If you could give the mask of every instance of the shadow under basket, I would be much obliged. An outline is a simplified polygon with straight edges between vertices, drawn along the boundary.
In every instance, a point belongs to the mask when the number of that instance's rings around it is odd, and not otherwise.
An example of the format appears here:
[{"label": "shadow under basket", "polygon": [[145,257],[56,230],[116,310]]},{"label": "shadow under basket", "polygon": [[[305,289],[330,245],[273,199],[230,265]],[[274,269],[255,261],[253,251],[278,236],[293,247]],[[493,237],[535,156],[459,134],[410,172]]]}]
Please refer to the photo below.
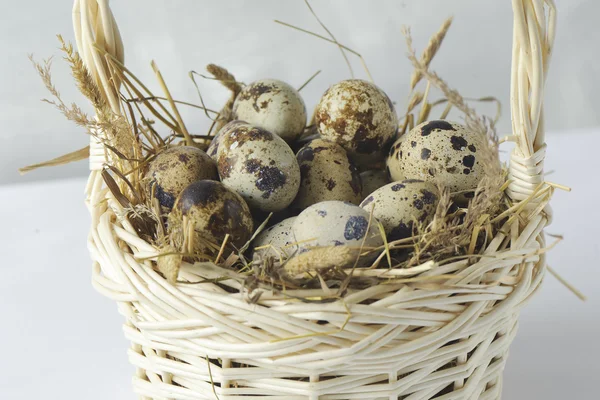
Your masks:
[{"label": "shadow under basket", "polygon": [[[101,171],[106,159],[103,147],[93,139],[90,152],[91,175],[87,188],[87,203],[93,220],[88,245],[93,263],[93,286],[115,302],[125,319],[124,334],[132,343],[128,356],[136,370],[132,386],[141,399],[294,399],[328,400],[341,399],[468,400],[501,399],[502,377],[510,345],[516,335],[520,310],[538,289],[545,274],[544,230],[551,217],[551,210],[533,202],[515,210],[518,214],[489,242],[482,258],[445,263],[434,270],[425,271],[420,275],[456,274],[443,287],[382,284],[349,293],[344,298],[327,303],[302,302],[276,293],[265,292],[254,304],[238,291],[233,293],[214,283],[193,284],[183,283],[171,284],[155,271],[149,258],[157,255],[159,250],[139,237],[131,223],[121,215],[125,212],[103,182]],[[544,182],[542,175],[545,150],[542,108],[543,88],[552,41],[555,14],[553,4],[539,0],[513,0],[514,16],[513,72],[511,92],[514,147],[510,162],[507,193],[515,203],[528,199]],[[77,0],[75,12],[82,21],[76,34],[80,50],[94,42],[93,35],[102,30],[106,41],[118,48],[120,41],[116,24],[105,1]],[[190,281],[215,278],[215,271],[198,269],[184,262],[179,276]],[[93,29],[80,29],[86,24],[93,24]],[[99,74],[93,64],[87,67]]]}]

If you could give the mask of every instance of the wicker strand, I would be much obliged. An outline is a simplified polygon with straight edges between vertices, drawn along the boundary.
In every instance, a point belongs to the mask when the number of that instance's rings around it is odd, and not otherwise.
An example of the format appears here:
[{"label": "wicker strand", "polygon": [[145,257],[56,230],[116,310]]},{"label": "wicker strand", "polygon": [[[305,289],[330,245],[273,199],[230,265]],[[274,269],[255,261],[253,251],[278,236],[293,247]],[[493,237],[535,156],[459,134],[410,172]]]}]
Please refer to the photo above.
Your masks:
[{"label": "wicker strand", "polygon": [[[122,40],[116,22],[108,4],[108,0],[75,0],[72,13],[75,36],[78,51],[84,64],[100,90],[115,114],[121,114],[119,94],[117,90],[118,84],[110,73],[107,62],[96,47],[101,49],[114,57],[121,62],[124,62],[124,54]],[[89,165],[91,171],[97,171],[102,169],[107,160],[106,151],[100,140],[91,134],[90,139],[90,154]],[[95,132],[99,138],[103,137],[102,132]]]},{"label": "wicker strand", "polygon": [[[513,38],[511,100],[511,109],[513,133],[517,138],[517,145],[511,155],[509,173],[510,184],[506,193],[514,200],[518,201],[529,197],[543,180],[545,151],[543,109],[544,88],[554,41],[556,18],[556,10],[553,0],[512,0],[515,21],[514,26]],[[526,210],[535,209],[542,200],[534,200],[527,205]],[[550,219],[552,214],[551,208],[547,205],[543,210]]]}]

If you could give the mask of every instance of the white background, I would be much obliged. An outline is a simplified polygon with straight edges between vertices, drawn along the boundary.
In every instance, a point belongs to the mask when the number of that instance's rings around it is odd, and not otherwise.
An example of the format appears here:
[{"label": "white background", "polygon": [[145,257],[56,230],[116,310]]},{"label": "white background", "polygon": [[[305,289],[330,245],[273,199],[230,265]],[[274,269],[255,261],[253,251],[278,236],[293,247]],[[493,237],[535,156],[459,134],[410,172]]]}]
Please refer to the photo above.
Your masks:
[{"label": "white background", "polygon": [[[197,97],[187,73],[191,70],[201,71],[210,62],[226,66],[243,82],[269,77],[280,78],[297,87],[317,70],[324,72],[302,92],[310,111],[328,85],[349,77],[347,68],[337,49],[331,44],[274,23],[272,19],[279,19],[321,33],[321,29],[301,0],[112,0],[111,4],[123,35],[128,67],[153,88],[157,88],[149,62],[156,59],[175,98],[197,102]],[[500,129],[506,133],[510,127],[508,109],[512,28],[511,0],[313,0],[314,8],[340,41],[363,54],[375,80],[403,110],[407,101],[410,66],[405,56],[406,48],[400,31],[402,25],[411,25],[419,52],[446,17],[454,15],[454,24],[432,66],[454,87],[469,97],[498,96],[506,107]],[[40,171],[19,178],[17,167],[53,158],[86,145],[87,136],[48,105],[37,102],[46,94],[27,57],[28,52],[40,60],[54,54],[54,81],[66,100],[86,104],[76,92],[61,57],[55,35],[60,33],[72,41],[71,0],[1,0],[2,20],[0,24],[0,78],[0,110],[2,153],[10,156],[0,157],[0,183],[86,175],[86,163]],[[600,45],[600,29],[597,25],[600,2],[593,0],[558,0],[558,32],[546,99],[548,131],[559,132],[565,129],[600,125]],[[213,82],[201,82],[208,105],[219,109],[228,93]],[[184,113],[187,126],[196,133],[203,133],[209,123],[200,111]],[[364,78],[358,59],[351,57],[355,71]]]},{"label": "white background", "polygon": [[[55,80],[66,100],[82,101],[73,90],[53,35],[59,32],[71,39],[70,1],[14,1],[2,9],[0,83],[0,201],[0,245],[2,257],[0,264],[0,399],[56,399],[117,400],[134,399],[129,381],[133,370],[126,361],[127,344],[120,329],[121,319],[114,304],[93,291],[90,283],[91,269],[86,247],[88,215],[83,203],[84,177],[47,183],[48,179],[86,175],[86,163],[39,172],[20,179],[16,167],[50,158],[86,145],[87,136],[37,99],[46,95],[27,59],[28,51],[40,58],[55,54]],[[597,399],[600,372],[600,312],[597,231],[600,219],[597,154],[600,143],[600,129],[578,130],[573,128],[599,125],[599,30],[596,26],[600,3],[592,0],[559,0],[559,30],[546,101],[549,136],[548,168],[557,172],[548,179],[574,187],[573,193],[557,193],[554,200],[555,222],[547,231],[565,235],[565,240],[550,253],[549,263],[589,297],[588,303],[582,303],[550,276],[524,313],[505,375],[505,400]],[[310,108],[329,84],[350,76],[335,47],[273,23],[275,17],[316,31],[320,30],[301,1],[113,0],[112,5],[125,40],[127,63],[144,81],[154,82],[148,62],[155,58],[173,92],[181,99],[197,100],[186,73],[212,62],[226,66],[246,83],[260,77],[277,77],[298,86],[318,68],[324,71],[303,93]],[[508,95],[512,19],[509,0],[369,0],[335,1],[315,0],[313,5],[341,42],[362,52],[376,80],[402,108],[406,101],[409,70],[399,26],[412,24],[416,45],[420,50],[445,17],[453,14],[456,21],[433,67],[466,96],[498,95],[506,106],[501,131],[509,130]],[[203,93],[210,104],[217,108],[228,94],[212,82],[203,82]],[[185,112],[185,117],[193,131],[202,132],[208,123],[199,112]],[[361,77],[360,64],[354,61],[355,70]],[[42,179],[46,182],[26,184],[22,182]]]}]

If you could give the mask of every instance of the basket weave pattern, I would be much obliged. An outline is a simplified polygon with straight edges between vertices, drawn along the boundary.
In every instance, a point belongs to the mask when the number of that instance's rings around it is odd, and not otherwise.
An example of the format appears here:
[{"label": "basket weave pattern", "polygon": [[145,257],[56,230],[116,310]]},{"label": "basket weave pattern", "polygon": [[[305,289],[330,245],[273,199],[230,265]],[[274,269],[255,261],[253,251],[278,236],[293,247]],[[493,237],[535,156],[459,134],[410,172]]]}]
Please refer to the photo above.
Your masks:
[{"label": "basket weave pattern", "polygon": [[[125,317],[124,333],[132,343],[128,358],[137,369],[132,385],[141,399],[291,399],[401,399],[412,400],[439,399],[501,399],[502,375],[510,345],[517,331],[519,311],[540,286],[545,270],[543,230],[551,218],[551,209],[532,202],[525,207],[528,217],[525,222],[514,219],[505,225],[475,264],[466,259],[432,269],[415,267],[422,275],[457,274],[443,290],[395,284],[377,286],[349,293],[346,297],[330,304],[302,303],[276,294],[264,293],[257,304],[250,304],[244,295],[230,293],[213,283],[171,285],[153,269],[148,257],[159,255],[157,249],[138,237],[130,222],[120,217],[124,212],[104,185],[100,172],[107,157],[98,141],[92,139],[87,202],[93,220],[88,245],[93,261],[93,287],[117,302],[120,313]],[[508,193],[514,201],[526,199],[543,183],[543,164],[545,153],[542,104],[544,84],[554,36],[555,11],[551,0],[513,0],[514,28],[511,104],[515,148],[511,156]],[[73,12],[78,49],[91,74],[110,92],[105,65],[93,45],[99,46],[121,60],[124,56],[120,35],[106,0],[76,0]],[[209,268],[199,271],[184,263],[179,276],[190,283],[220,276]],[[114,110],[119,112],[117,93],[107,93]],[[240,288],[234,280],[222,282],[233,288]]]}]

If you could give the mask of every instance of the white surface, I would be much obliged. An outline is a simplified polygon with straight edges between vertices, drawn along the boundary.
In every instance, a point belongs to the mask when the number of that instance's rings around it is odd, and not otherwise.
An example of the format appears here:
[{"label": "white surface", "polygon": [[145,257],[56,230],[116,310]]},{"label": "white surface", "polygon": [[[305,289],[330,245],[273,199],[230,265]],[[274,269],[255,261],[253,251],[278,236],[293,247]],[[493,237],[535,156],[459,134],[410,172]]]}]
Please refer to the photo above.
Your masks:
[{"label": "white surface", "polygon": [[[4,207],[0,210],[2,258],[0,269],[0,341],[3,345],[0,361],[0,399],[122,400],[135,398],[129,386],[133,368],[127,364],[126,344],[120,329],[122,320],[113,303],[93,291],[90,283],[91,269],[86,247],[89,217],[83,203],[84,179],[73,179],[57,182],[0,187],[0,197]],[[587,303],[582,303],[550,276],[522,316],[520,330],[512,349],[506,372],[504,400],[530,400],[597,399],[600,351],[597,340],[600,335],[599,247],[597,230],[600,225],[598,150],[600,146],[600,131],[566,133],[548,137],[548,170],[557,169],[548,179],[572,186],[573,193],[557,192],[554,199],[555,220],[547,232],[565,234],[565,240],[550,253],[549,264],[590,297]]]},{"label": "white surface", "polygon": [[[176,0],[112,0],[111,4],[123,35],[127,66],[156,91],[156,79],[149,65],[152,59],[156,60],[174,96],[179,99],[197,102],[197,96],[187,74],[189,70],[203,70],[206,64],[213,62],[229,68],[237,78],[247,82],[266,77],[280,78],[297,87],[319,68],[324,72],[302,92],[310,111],[329,84],[349,77],[347,68],[337,49],[330,44],[274,23],[272,19],[279,19],[318,32],[323,32],[301,0]],[[405,45],[399,29],[405,24],[412,26],[416,49],[420,51],[445,18],[454,14],[454,24],[432,66],[436,71],[465,96],[499,96],[508,112],[512,26],[511,2],[507,0],[325,0],[316,0],[311,3],[322,19],[341,42],[363,54],[377,83],[404,109],[407,98],[410,66],[405,57]],[[4,17],[0,27],[0,52],[3,56],[0,71],[3,80],[0,90],[0,138],[4,148],[13,149],[12,157],[0,157],[0,183],[78,175],[85,176],[86,163],[74,164],[55,172],[40,171],[20,179],[16,168],[55,157],[85,146],[87,138],[83,131],[67,121],[50,106],[39,103],[39,99],[48,95],[27,59],[27,53],[34,53],[37,59],[55,55],[54,72],[55,82],[67,103],[73,100],[85,107],[87,103],[78,94],[62,60],[55,34],[60,33],[72,41],[71,0],[53,1],[44,0],[12,1],[2,0]],[[552,131],[600,125],[600,86],[598,56],[600,31],[597,27],[600,2],[593,0],[558,0],[558,31],[546,95],[547,127]],[[201,85],[208,105],[219,109],[229,94],[216,83],[203,81]],[[201,112],[184,111],[184,117],[189,129],[201,133],[208,127],[208,121]],[[359,61],[350,55],[357,75],[364,77]],[[509,129],[509,119],[505,118],[500,125],[501,130]]]}]

